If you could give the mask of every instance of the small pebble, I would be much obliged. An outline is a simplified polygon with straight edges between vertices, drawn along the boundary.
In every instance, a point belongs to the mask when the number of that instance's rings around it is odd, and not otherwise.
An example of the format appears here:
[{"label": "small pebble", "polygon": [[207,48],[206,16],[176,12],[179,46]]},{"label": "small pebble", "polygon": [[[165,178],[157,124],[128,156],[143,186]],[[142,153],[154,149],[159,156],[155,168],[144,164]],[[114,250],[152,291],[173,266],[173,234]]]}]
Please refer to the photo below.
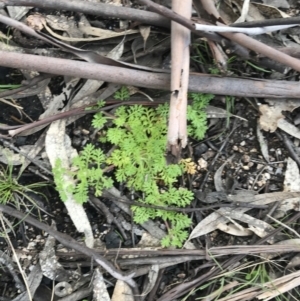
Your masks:
[{"label": "small pebble", "polygon": [[243,155],[242,157],[242,161],[245,163],[249,163],[251,159],[249,155]]},{"label": "small pebble", "polygon": [[208,146],[204,143],[200,143],[202,144],[197,145],[194,150],[195,154],[195,156],[199,156],[198,157],[204,153],[208,150]]}]

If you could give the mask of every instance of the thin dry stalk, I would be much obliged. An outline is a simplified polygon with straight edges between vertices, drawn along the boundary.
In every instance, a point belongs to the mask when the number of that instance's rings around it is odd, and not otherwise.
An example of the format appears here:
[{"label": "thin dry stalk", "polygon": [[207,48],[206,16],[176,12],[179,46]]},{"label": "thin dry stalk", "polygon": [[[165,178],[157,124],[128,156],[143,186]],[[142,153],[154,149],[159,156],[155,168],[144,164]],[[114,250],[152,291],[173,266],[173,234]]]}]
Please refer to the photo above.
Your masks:
[{"label": "thin dry stalk", "polygon": [[247,48],[256,52],[264,55],[269,58],[273,59],[275,61],[283,64],[292,68],[297,71],[300,71],[300,60],[292,57],[267,45],[260,42],[244,34],[240,33],[219,33],[223,36]]},{"label": "thin dry stalk", "polygon": [[5,233],[5,236],[10,247],[16,260],[17,265],[19,269],[21,275],[24,281],[25,286],[27,291],[28,296],[27,297],[29,301],[32,301],[32,297],[30,289],[28,284],[27,277],[21,266],[21,264],[11,241],[6,229],[4,222],[2,212],[0,215],[0,219],[2,227]]},{"label": "thin dry stalk", "polygon": [[[292,68],[295,70],[300,71],[300,60],[291,57],[271,47],[249,37],[243,34],[237,33],[221,33],[221,35],[232,41],[236,42],[244,47],[252,50],[276,61]],[[151,10],[156,12],[186,27],[197,34],[195,23],[193,23],[188,19],[178,14],[176,14],[172,11],[164,7],[158,5],[148,0],[137,0],[139,3],[147,5]],[[206,32],[201,32],[201,35],[205,36]],[[202,24],[203,22],[199,22]],[[223,25],[222,23],[219,24]]]},{"label": "thin dry stalk", "polygon": [[271,219],[280,225],[286,228],[296,235],[299,239],[300,237],[300,236],[297,231],[286,225],[277,219],[274,218],[268,214],[267,213],[267,217]]},{"label": "thin dry stalk", "polygon": [[210,254],[215,257],[217,256],[245,254],[249,254],[272,253],[296,252],[300,252],[300,246],[295,243],[295,244],[287,245],[289,244],[283,245],[256,245],[240,246],[236,246],[214,247],[209,249]]},{"label": "thin dry stalk", "polygon": [[[216,20],[222,20],[220,15],[218,11],[215,6],[215,4],[213,0],[197,0],[193,1],[196,3],[198,2],[202,4],[203,9],[207,12],[208,12],[209,16],[213,17]],[[196,4],[195,4],[196,6],[198,5]]]}]

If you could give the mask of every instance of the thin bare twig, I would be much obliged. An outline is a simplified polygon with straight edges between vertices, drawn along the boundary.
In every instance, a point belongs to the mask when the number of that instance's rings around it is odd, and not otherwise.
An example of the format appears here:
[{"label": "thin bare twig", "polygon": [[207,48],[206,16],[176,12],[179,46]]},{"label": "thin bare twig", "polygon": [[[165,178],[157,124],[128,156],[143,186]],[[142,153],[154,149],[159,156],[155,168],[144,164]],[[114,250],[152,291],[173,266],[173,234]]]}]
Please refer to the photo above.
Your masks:
[{"label": "thin bare twig", "polygon": [[[216,266],[216,268],[209,271],[203,274],[197,278],[178,285],[173,288],[160,297],[157,301],[171,301],[183,295],[188,293],[193,287],[199,286],[206,281],[207,281],[218,274],[220,270],[220,266]],[[225,270],[234,263],[236,263],[243,259],[247,255],[238,255],[231,258],[222,264],[222,269]],[[262,244],[273,236],[278,233],[284,228],[279,227],[259,240],[256,245]],[[300,212],[298,212],[287,221],[286,220],[286,224],[289,224],[300,218]]]},{"label": "thin bare twig", "polygon": [[103,257],[98,254],[95,250],[80,244],[70,236],[66,234],[57,231],[53,229],[49,226],[37,220],[30,216],[24,214],[8,206],[4,205],[0,205],[0,211],[9,215],[13,216],[26,222],[46,232],[57,240],[65,246],[69,248],[73,249],[88,256],[92,258],[109,273],[116,278],[124,281],[133,288],[137,288],[136,282],[132,279],[134,276],[134,272],[124,273],[119,271],[107,260]]},{"label": "thin bare twig", "polygon": [[[259,53],[263,54],[268,57],[276,61],[286,65],[294,69],[295,70],[300,71],[300,60],[294,58],[260,42],[247,36],[243,34],[237,33],[219,33],[228,39],[233,41],[247,48]],[[186,27],[195,33],[195,23],[177,14],[165,7],[156,4],[149,0],[136,0],[140,3],[148,6],[149,9],[158,13]],[[218,24],[223,25],[222,22]]]}]

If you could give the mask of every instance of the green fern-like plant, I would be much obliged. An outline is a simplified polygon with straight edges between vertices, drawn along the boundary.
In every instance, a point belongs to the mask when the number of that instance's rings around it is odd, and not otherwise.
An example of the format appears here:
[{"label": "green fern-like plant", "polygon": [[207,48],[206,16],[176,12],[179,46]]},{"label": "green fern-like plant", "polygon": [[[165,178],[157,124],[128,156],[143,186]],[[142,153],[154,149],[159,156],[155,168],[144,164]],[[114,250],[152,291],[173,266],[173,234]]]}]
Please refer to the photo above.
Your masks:
[{"label": "green fern-like plant", "polygon": [[[169,113],[168,103],[154,108],[149,108],[139,105],[119,107],[115,113],[114,125],[108,129],[106,139],[117,147],[107,160],[102,151],[89,144],[83,150],[79,156],[74,159],[72,169],[77,171],[65,171],[58,160],[53,172],[56,184],[61,196],[62,200],[66,199],[66,192],[73,192],[76,202],[83,203],[87,200],[89,188],[93,188],[97,196],[101,195],[102,190],[112,186],[112,180],[104,175],[101,167],[105,162],[116,167],[116,179],[120,182],[125,182],[129,188],[139,192],[143,197],[138,201],[155,206],[169,206],[186,207],[193,198],[193,193],[187,189],[176,187],[177,178],[184,173],[183,164],[166,164],[165,153],[167,141],[167,121]],[[190,220],[187,215],[175,212],[137,206],[133,206],[134,222],[142,223],[150,219],[160,218],[165,221],[168,228],[168,234],[162,241],[162,245],[166,247],[170,245],[180,247],[188,235],[186,229],[190,224]],[[206,115],[204,110],[214,95],[192,94],[193,103],[188,108],[188,133],[195,138],[202,139],[206,131]],[[65,172],[71,173],[77,184],[66,188],[63,180]],[[114,96],[124,101],[130,93],[126,87],[122,87]],[[93,121],[95,127],[103,126],[105,120],[103,115],[96,114]],[[103,106],[102,101],[97,106]]]},{"label": "green fern-like plant", "polygon": [[[193,198],[193,193],[183,188],[175,189],[174,184],[179,176],[184,172],[179,164],[166,165],[165,154],[167,139],[167,123],[168,109],[166,104],[154,109],[137,105],[129,107],[119,107],[116,112],[115,127],[109,129],[107,133],[108,141],[118,146],[107,160],[108,163],[113,164],[117,167],[116,177],[119,182],[126,182],[128,187],[144,194],[144,198],[138,201],[151,205],[162,206],[172,206],[183,207],[189,204]],[[160,218],[170,225],[168,235],[162,241],[162,246],[169,246],[171,245],[180,247],[188,234],[185,229],[190,225],[190,220],[185,214],[137,206],[133,206],[134,217],[134,221],[138,223],[142,223],[150,219]],[[162,191],[158,184],[159,182],[163,184],[164,190]]]},{"label": "green fern-like plant", "polygon": [[129,99],[130,98],[130,94],[129,90],[126,86],[122,86],[118,91],[114,93],[114,98],[118,100],[124,101]]},{"label": "green fern-like plant", "polygon": [[[114,121],[115,127],[110,128],[107,133],[107,139],[117,147],[108,159],[107,162],[117,167],[116,173],[116,177],[119,182],[126,182],[128,187],[132,189],[143,193],[144,197],[138,201],[151,205],[160,206],[171,206],[184,207],[188,205],[193,198],[193,194],[189,190],[182,188],[175,188],[175,184],[179,176],[183,174],[183,167],[179,164],[166,165],[165,154],[167,139],[167,120],[169,113],[169,104],[159,105],[156,109],[136,105],[129,107],[123,106],[117,109]],[[134,221],[138,223],[142,223],[150,219],[160,218],[164,220],[168,226],[168,235],[161,241],[162,245],[166,247],[171,245],[180,247],[187,237],[189,233],[185,230],[190,224],[190,220],[185,214],[137,206],[133,206],[134,217]],[[188,131],[191,136],[198,139],[202,139],[207,129],[205,108],[213,97],[211,94],[200,94],[192,93],[190,96],[193,100],[192,104],[188,106]],[[162,183],[164,188],[162,191],[158,183]]]},{"label": "green fern-like plant", "polygon": [[[107,121],[107,119],[104,115],[102,111],[95,113],[93,117],[92,124],[94,128],[102,128]],[[87,107],[86,110],[97,110],[105,106],[105,102],[103,100],[99,100],[96,105],[91,107]]]},{"label": "green fern-like plant", "polygon": [[213,99],[214,95],[210,94],[191,93],[190,92],[189,97],[193,101],[191,105],[188,105],[187,111],[188,129],[188,135],[198,140],[202,140],[207,130],[207,118],[205,110],[211,100]]},{"label": "green fern-like plant", "polygon": [[[56,187],[60,194],[62,200],[65,201],[67,198],[66,192],[73,193],[75,201],[81,204],[85,203],[88,199],[89,188],[93,188],[96,196],[100,196],[104,188],[110,188],[113,184],[113,180],[110,178],[104,175],[103,171],[102,166],[105,162],[106,158],[102,150],[96,148],[91,144],[87,144],[81,153],[75,158],[73,160],[72,168],[68,171],[63,168],[60,160],[57,160],[55,167],[53,170],[54,179],[56,184]],[[64,180],[63,176],[67,173],[74,178],[76,185],[72,186],[64,187]]]}]

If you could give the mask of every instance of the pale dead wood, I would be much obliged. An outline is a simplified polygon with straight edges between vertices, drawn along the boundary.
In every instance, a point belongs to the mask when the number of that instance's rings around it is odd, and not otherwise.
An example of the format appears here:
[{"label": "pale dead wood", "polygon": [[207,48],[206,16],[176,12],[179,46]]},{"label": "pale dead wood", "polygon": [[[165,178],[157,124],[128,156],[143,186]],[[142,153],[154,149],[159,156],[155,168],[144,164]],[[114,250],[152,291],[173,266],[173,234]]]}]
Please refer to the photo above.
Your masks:
[{"label": "pale dead wood", "polygon": [[[215,6],[215,2],[212,0],[195,0],[194,3],[195,6],[204,10],[209,13],[210,17],[215,20],[219,20],[222,21],[221,17],[218,11]],[[204,11],[200,11],[201,14],[205,13]]]},{"label": "pale dead wood", "polygon": [[[172,72],[171,77],[171,92],[170,109],[168,133],[168,144],[171,148],[173,154],[177,156],[178,141],[182,147],[185,147],[187,143],[187,123],[186,119],[187,107],[187,98],[189,74],[190,54],[189,48],[190,40],[190,30],[184,27],[176,22],[172,21],[171,26],[172,30],[171,41],[171,51],[172,57],[171,68]],[[185,1],[173,0],[172,3],[172,7],[175,12],[187,18],[191,18],[191,13],[192,1],[190,0]]]},{"label": "pale dead wood", "polygon": [[227,62],[228,58],[227,56],[220,46],[216,43],[212,41],[208,40],[207,41],[208,45],[211,51],[215,63],[220,71],[225,73],[227,70]]}]

